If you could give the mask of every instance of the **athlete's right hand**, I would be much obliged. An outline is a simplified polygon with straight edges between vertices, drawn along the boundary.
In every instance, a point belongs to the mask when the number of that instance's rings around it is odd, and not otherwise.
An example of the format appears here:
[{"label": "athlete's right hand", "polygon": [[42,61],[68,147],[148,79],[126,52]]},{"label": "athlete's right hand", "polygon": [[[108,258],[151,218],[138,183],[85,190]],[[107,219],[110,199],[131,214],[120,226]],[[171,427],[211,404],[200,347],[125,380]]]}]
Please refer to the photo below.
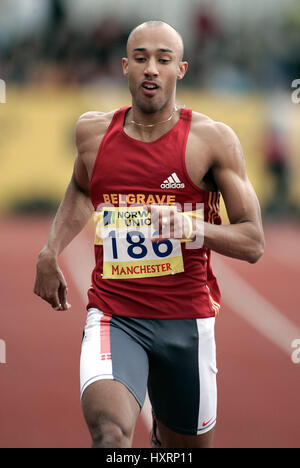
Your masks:
[{"label": "athlete's right hand", "polygon": [[43,249],[39,254],[36,269],[36,276],[34,288],[34,293],[50,304],[55,310],[67,310],[72,306],[67,301],[67,285],[63,274],[58,265],[55,257],[46,250]]}]

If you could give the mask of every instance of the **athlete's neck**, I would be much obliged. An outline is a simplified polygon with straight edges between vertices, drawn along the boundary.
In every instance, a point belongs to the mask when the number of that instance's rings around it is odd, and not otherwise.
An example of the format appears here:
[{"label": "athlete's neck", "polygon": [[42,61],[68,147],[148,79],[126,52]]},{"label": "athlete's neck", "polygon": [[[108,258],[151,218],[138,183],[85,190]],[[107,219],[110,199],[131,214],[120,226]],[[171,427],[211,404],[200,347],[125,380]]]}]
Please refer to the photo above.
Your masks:
[{"label": "athlete's neck", "polygon": [[129,111],[126,118],[124,129],[131,137],[146,141],[152,141],[158,138],[171,129],[179,119],[179,110],[174,103],[174,107],[164,109],[163,111],[148,113],[142,112],[140,109],[133,106]]}]

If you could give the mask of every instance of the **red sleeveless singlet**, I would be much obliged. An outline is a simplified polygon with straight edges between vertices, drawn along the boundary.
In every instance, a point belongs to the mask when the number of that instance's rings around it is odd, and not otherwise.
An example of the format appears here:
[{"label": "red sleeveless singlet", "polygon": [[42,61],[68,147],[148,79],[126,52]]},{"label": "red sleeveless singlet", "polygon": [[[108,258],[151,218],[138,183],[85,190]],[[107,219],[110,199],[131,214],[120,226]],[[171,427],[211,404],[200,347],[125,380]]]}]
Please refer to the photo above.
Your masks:
[{"label": "red sleeveless singlet", "polygon": [[[166,133],[154,142],[145,142],[134,139],[126,134],[123,128],[126,113],[130,107],[126,106],[116,111],[100,145],[94,166],[90,186],[90,195],[95,211],[95,267],[92,274],[92,285],[88,291],[88,301],[87,308],[96,307],[105,313],[124,316],[157,319],[204,318],[215,316],[220,310],[220,292],[210,264],[211,252],[206,248],[189,248],[192,242],[168,241],[152,244],[150,239],[146,239],[142,229],[149,227],[149,220],[143,206],[149,204],[181,205],[183,212],[187,203],[193,212],[202,203],[204,220],[211,223],[220,224],[219,207],[220,193],[206,191],[196,186],[189,177],[185,163],[185,151],[192,115],[192,109],[182,109],[178,122]],[[116,236],[124,231],[125,235]]]}]

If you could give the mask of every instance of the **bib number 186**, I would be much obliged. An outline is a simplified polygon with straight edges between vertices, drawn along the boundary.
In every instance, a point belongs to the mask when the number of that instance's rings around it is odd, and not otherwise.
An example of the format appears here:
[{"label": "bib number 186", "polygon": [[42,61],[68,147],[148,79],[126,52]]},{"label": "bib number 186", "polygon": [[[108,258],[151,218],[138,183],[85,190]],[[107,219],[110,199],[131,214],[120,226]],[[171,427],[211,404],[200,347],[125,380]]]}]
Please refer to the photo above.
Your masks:
[{"label": "bib number 186", "polygon": [[[128,256],[134,259],[141,259],[147,256],[148,252],[148,247],[144,244],[146,239],[143,233],[139,231],[129,231],[126,236],[126,240],[128,244],[127,251]],[[173,243],[169,240],[162,240],[164,241],[151,242],[153,251],[156,256],[160,258],[164,258],[169,256],[173,250]],[[116,231],[110,231],[109,236],[112,241],[112,249],[113,259],[118,259],[118,247],[117,242]],[[155,235],[158,234],[158,231],[153,234]]]}]

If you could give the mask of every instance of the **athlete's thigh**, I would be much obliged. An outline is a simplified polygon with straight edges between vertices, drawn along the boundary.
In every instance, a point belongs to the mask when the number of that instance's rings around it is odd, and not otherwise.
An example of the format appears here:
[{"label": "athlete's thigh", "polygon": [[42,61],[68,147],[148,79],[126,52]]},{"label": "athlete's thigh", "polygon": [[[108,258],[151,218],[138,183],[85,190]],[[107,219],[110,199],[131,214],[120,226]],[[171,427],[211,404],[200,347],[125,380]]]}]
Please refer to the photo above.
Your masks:
[{"label": "athlete's thigh", "polygon": [[107,420],[120,426],[127,431],[134,424],[145,399],[148,374],[148,357],[142,346],[134,338],[134,333],[131,337],[126,331],[117,317],[106,315],[96,309],[89,309],[83,336],[80,363],[81,398],[84,415],[89,426],[94,426],[100,418],[103,421]]},{"label": "athlete's thigh", "polygon": [[168,441],[175,440],[175,436],[171,437],[172,433],[177,434],[176,439],[177,443],[182,434],[182,443],[186,444],[190,435],[189,443],[210,439],[212,434],[199,438],[212,430],[216,422],[217,396],[216,375],[217,371],[214,332],[214,318],[191,320],[169,320],[161,321],[156,335],[158,342],[155,348],[160,351],[151,353],[148,389],[154,414],[161,427],[162,432],[165,426],[170,432],[165,431]]}]

